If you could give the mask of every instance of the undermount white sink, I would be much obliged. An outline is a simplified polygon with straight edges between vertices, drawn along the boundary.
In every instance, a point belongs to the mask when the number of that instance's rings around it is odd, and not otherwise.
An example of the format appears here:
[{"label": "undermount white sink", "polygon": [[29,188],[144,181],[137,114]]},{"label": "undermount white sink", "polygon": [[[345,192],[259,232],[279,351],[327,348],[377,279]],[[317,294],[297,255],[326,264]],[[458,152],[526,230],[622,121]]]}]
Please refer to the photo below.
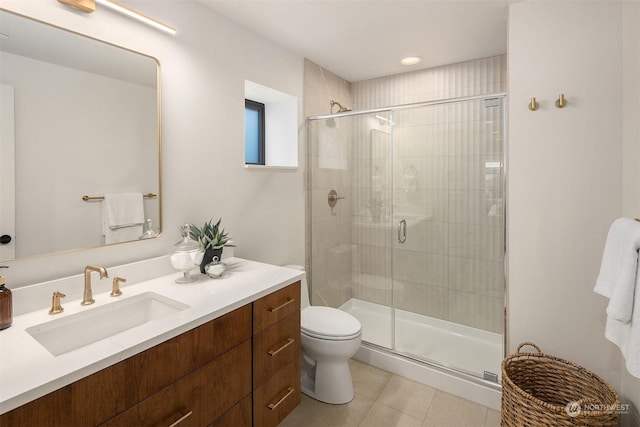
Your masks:
[{"label": "undermount white sink", "polygon": [[84,311],[27,328],[26,331],[51,353],[57,356],[113,336],[117,334],[152,321],[158,320],[179,312],[190,306],[153,292],[148,292],[119,300],[106,305],[93,308],[88,308]]}]

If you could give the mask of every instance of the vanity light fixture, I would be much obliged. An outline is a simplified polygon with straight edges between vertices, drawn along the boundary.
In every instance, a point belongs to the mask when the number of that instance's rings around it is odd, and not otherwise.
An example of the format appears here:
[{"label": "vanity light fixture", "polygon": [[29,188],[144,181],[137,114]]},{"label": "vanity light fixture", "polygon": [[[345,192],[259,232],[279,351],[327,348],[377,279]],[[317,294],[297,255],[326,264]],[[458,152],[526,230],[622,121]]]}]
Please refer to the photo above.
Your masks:
[{"label": "vanity light fixture", "polygon": [[95,11],[95,0],[57,0],[61,3],[69,5],[82,11],[87,13],[91,13]]},{"label": "vanity light fixture", "polygon": [[109,8],[120,13],[135,19],[148,25],[173,35],[176,33],[176,29],[159,21],[118,3],[110,0],[57,0],[60,2],[69,5],[85,12],[90,13],[94,11],[96,3]]},{"label": "vanity light fixture", "polygon": [[402,65],[415,65],[421,62],[421,58],[416,56],[410,56],[404,58],[400,61]]},{"label": "vanity light fixture", "polygon": [[165,24],[159,21],[144,15],[134,10],[113,1],[109,0],[94,0],[99,4],[109,8],[123,14],[138,20],[157,29],[161,30],[175,36],[176,29]]}]

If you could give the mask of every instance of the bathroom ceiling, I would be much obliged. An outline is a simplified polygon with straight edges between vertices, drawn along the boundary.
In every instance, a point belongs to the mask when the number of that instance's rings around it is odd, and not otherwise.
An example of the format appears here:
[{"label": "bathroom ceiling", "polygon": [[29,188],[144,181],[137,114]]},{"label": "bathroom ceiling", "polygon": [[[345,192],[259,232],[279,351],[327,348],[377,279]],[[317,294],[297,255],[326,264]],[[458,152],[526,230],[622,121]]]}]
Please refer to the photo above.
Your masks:
[{"label": "bathroom ceiling", "polygon": [[[262,0],[199,0],[216,12],[276,43],[320,65],[347,80],[353,82],[506,53],[507,49],[507,27],[508,5],[521,0]],[[400,64],[400,60],[407,56],[419,56],[423,60],[419,65],[405,66]]]}]

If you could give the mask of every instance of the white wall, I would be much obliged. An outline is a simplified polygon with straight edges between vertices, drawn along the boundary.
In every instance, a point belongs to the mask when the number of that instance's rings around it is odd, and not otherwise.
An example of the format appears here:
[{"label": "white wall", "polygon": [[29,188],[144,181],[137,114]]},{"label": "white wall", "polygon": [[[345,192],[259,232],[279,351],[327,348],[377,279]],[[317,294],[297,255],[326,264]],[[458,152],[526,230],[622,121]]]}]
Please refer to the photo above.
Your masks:
[{"label": "white wall", "polygon": [[164,232],[156,239],[54,256],[12,262],[10,270],[4,274],[9,286],[19,286],[50,278],[79,273],[88,264],[110,266],[164,254],[179,238],[178,226],[186,222],[203,222],[211,218],[223,217],[223,223],[238,246],[234,251],[237,256],[279,264],[304,262],[304,210],[302,169],[290,171],[248,170],[244,168],[244,80],[250,80],[297,97],[300,122],[303,90],[303,59],[241,28],[194,1],[167,2],[131,1],[127,5],[178,28],[178,33],[172,37],[101,7],[92,14],[77,12],[58,2],[47,0],[5,0],[2,7],[156,57],[161,64],[162,82],[162,119],[163,153],[162,178]]},{"label": "white wall", "polygon": [[623,207],[625,214],[629,216],[640,217],[640,166],[640,118],[640,2],[623,2],[623,68],[622,73],[624,89],[623,94],[624,153],[623,168]]},{"label": "white wall", "polygon": [[[640,217],[640,2],[623,2],[623,9],[623,110],[623,215],[629,217]],[[634,377],[623,367],[622,376],[621,393],[629,398],[634,404],[636,409],[640,410],[640,379]],[[640,419],[636,421],[640,424]]]},{"label": "white wall", "polygon": [[[623,200],[640,190],[640,181],[631,182],[623,194],[623,159],[628,148],[636,153],[633,168],[638,170],[637,153],[640,143],[636,135],[623,144],[623,92],[623,44],[623,2],[594,1],[586,2],[547,2],[531,1],[511,5],[509,20],[509,174],[508,237],[509,259],[509,340],[511,353],[521,341],[534,341],[546,352],[574,361],[602,376],[626,398],[632,398],[638,406],[638,394],[632,395],[633,385],[622,385],[623,365],[618,348],[604,338],[606,299],[593,292],[607,231],[612,221],[623,214]],[[557,109],[553,103],[560,93],[565,93],[568,104],[565,109]],[[539,111],[531,112],[527,107],[531,97],[536,97],[541,105]],[[636,105],[634,112],[627,110],[637,124],[638,110]],[[635,53],[636,73],[634,78],[637,86],[637,53]],[[624,37],[633,32],[626,28]],[[639,211],[637,200],[632,208]]]}]

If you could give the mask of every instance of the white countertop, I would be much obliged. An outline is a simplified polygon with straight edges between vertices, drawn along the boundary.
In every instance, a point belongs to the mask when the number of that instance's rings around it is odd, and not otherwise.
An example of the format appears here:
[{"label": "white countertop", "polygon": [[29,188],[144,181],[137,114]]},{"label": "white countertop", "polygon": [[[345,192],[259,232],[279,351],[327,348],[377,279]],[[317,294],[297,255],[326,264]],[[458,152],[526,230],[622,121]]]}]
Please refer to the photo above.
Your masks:
[{"label": "white countertop", "polygon": [[[177,284],[174,280],[183,274],[176,273],[121,288],[124,294],[117,298],[110,297],[108,292],[94,293],[95,305],[81,307],[80,300],[61,300],[65,311],[56,315],[48,315],[48,308],[13,317],[13,326],[0,332],[0,413],[4,413],[174,337],[234,310],[288,285],[304,277],[305,272],[237,258],[224,259],[228,269],[221,279],[213,279],[203,276],[196,282],[188,284]],[[151,291],[186,304],[190,307],[173,315],[138,326],[116,335],[58,356],[54,356],[25,331],[29,327],[111,303],[115,300]]]}]

